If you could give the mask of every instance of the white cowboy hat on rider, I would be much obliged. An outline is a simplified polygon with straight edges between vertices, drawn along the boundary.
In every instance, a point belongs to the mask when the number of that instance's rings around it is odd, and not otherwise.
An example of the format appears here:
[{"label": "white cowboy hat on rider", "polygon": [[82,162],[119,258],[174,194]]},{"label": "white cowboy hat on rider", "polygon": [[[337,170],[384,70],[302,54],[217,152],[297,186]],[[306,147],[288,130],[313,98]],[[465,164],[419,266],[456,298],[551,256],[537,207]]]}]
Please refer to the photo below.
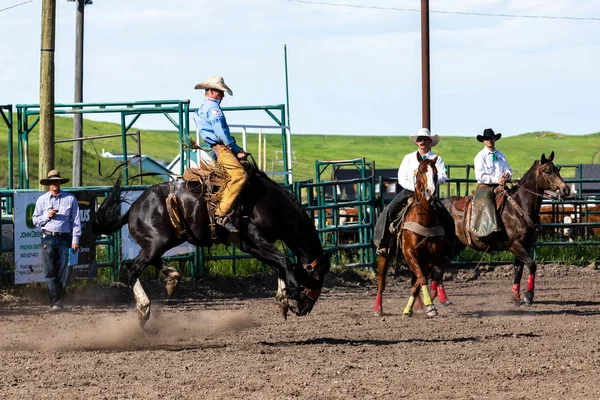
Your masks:
[{"label": "white cowboy hat on rider", "polygon": [[410,136],[411,141],[416,145],[418,145],[417,140],[420,137],[426,137],[431,139],[430,147],[433,147],[437,145],[439,141],[439,135],[432,135],[428,128],[420,128],[417,133],[418,134]]},{"label": "white cowboy hat on rider", "polygon": [[223,78],[219,76],[209,76],[206,81],[196,84],[194,89],[214,89],[222,91],[227,93],[231,96],[233,96],[232,90],[226,85]]}]

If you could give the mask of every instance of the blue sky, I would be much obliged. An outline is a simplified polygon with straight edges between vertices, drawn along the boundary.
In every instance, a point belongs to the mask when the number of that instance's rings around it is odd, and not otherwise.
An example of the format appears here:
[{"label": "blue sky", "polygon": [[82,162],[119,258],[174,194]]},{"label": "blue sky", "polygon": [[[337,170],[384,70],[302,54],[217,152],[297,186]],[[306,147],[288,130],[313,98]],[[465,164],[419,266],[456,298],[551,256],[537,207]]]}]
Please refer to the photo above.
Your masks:
[{"label": "blue sky", "polygon": [[[235,94],[225,99],[223,106],[285,104],[284,47],[287,43],[291,124],[293,133],[384,135],[411,135],[421,126],[420,17],[418,12],[309,4],[282,0],[216,1],[148,0],[143,1],[97,0],[86,8],[84,102],[114,102],[161,99],[190,99],[198,107],[204,94],[192,88],[209,75],[222,75]],[[431,110],[433,134],[475,136],[488,126],[507,136],[533,131],[548,130],[569,134],[583,134],[600,131],[598,114],[600,86],[600,20],[536,19],[431,13]],[[3,39],[0,104],[38,103],[41,0],[37,0],[0,12],[0,35]],[[431,0],[430,10],[457,12],[600,18],[600,1],[537,0]],[[75,3],[57,0],[56,45],[56,103],[73,101],[75,29]],[[393,8],[420,8],[420,0],[331,0],[332,3]],[[227,115],[230,123],[268,123],[266,116],[249,113]],[[171,127],[165,118],[142,117],[136,125],[145,128],[167,129]],[[0,0],[1,10],[25,0]],[[118,120],[104,115],[103,120]]]}]

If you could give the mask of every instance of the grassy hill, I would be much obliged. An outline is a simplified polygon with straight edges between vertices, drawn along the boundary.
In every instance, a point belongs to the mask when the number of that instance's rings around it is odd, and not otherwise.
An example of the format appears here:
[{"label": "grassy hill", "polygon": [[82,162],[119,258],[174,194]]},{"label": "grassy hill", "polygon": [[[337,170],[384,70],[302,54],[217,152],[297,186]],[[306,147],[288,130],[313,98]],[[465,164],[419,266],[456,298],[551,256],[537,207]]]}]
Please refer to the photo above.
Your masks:
[{"label": "grassy hill", "polygon": [[[416,149],[408,137],[392,136],[354,136],[292,135],[292,143],[295,159],[293,163],[294,180],[303,180],[315,177],[315,160],[338,160],[365,157],[367,161],[374,161],[377,168],[397,168],[405,154]],[[506,154],[516,176],[520,177],[545,152],[547,156],[555,150],[555,162],[559,164],[591,163],[593,158],[600,150],[600,133],[578,136],[572,136],[549,132],[535,132],[501,139],[498,143],[497,148]],[[112,185],[112,179],[101,178],[98,173],[98,158],[95,148],[100,153],[103,148],[112,152],[122,152],[120,138],[108,138],[83,143],[84,157],[83,183],[87,186]],[[141,130],[142,152],[158,160],[169,162],[179,153],[178,136],[174,131]],[[442,156],[447,164],[457,165],[472,164],[474,156],[483,147],[474,137],[444,137],[434,149]],[[56,144],[55,164],[63,176],[70,177],[72,173],[72,145],[68,143]],[[30,135],[29,144],[31,187],[36,187],[38,180],[38,158],[39,132],[37,127]],[[89,136],[119,133],[122,128],[117,124],[84,120],[84,135]],[[277,134],[268,134],[267,139],[267,170],[281,170],[281,164],[275,161],[275,150],[281,150],[281,137]],[[7,187],[7,136],[5,126],[0,124],[0,149],[6,149],[0,153],[0,187]],[[73,119],[66,117],[56,117],[55,124],[56,140],[72,137]],[[248,134],[248,151],[257,156],[257,134]],[[119,163],[102,158],[102,174],[107,175]],[[130,153],[137,149],[137,144],[129,136],[127,142]],[[573,170],[563,169],[563,177],[572,176]],[[16,154],[17,144],[15,131],[14,135],[15,167],[17,161]],[[241,134],[234,132],[234,136],[241,144]],[[153,183],[149,178],[145,183]],[[18,182],[16,174],[13,179]]]}]

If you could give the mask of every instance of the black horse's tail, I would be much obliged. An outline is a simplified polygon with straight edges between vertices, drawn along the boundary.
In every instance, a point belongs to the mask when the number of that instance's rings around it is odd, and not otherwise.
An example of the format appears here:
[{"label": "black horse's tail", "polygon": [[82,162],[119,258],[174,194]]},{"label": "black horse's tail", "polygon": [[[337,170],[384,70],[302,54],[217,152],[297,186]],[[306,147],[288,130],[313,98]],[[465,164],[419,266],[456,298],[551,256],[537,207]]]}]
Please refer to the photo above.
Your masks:
[{"label": "black horse's tail", "polygon": [[127,223],[129,214],[129,211],[123,215],[121,215],[121,208],[120,206],[122,201],[120,188],[121,178],[118,178],[111,191],[97,210],[95,216],[95,220],[91,231],[97,236],[103,234],[109,234],[115,232]]}]

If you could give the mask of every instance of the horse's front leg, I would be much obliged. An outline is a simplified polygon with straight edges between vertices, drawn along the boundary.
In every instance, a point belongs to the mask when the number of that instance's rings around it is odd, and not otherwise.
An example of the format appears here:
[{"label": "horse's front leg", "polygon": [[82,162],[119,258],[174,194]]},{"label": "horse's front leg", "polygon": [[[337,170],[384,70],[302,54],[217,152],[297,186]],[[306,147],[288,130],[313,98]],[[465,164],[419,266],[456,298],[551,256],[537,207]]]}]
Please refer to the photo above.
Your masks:
[{"label": "horse's front leg", "polygon": [[384,256],[379,256],[378,261],[378,290],[376,298],[374,307],[374,311],[375,315],[379,316],[383,316],[382,301],[382,295],[386,285],[386,277],[389,266],[389,260]]},{"label": "horse's front leg", "polygon": [[[509,249],[515,256],[514,270],[513,275],[513,286],[512,291],[514,300],[516,305],[520,305],[524,302],[530,305],[533,303],[535,286],[535,277],[537,266],[533,259],[530,257],[528,252],[520,245],[516,244]],[[527,265],[529,273],[527,284],[527,290],[524,296],[524,300],[521,300],[520,293],[520,282],[522,278],[524,265]]]},{"label": "horse's front leg", "polygon": [[136,308],[138,315],[139,322],[142,328],[144,327],[150,316],[150,309],[151,303],[142,285],[138,278],[133,286],[134,297],[136,301]]},{"label": "horse's front leg", "polygon": [[286,286],[284,280],[278,277],[278,287],[275,298],[278,305],[279,305],[281,314],[282,314],[283,318],[287,320],[287,316],[289,308],[288,301],[286,294]]},{"label": "horse's front leg", "polygon": [[412,316],[415,301],[420,291],[423,297],[423,305],[425,306],[426,314],[429,316],[434,316],[438,315],[429,292],[427,282],[427,278],[423,273],[418,260],[417,255],[413,248],[405,252],[405,257],[409,267],[415,276],[414,283],[411,288],[411,295],[407,304],[403,312],[404,316],[408,317]]},{"label": "horse's front leg", "polygon": [[448,299],[446,294],[445,289],[443,282],[443,278],[444,268],[435,266],[433,269],[430,287],[432,300],[438,297],[443,306],[448,306],[453,303]]},{"label": "horse's front leg", "polygon": [[162,261],[159,257],[153,256],[151,251],[143,249],[134,259],[130,265],[122,264],[121,267],[121,274],[122,276],[133,290],[139,321],[142,328],[144,327],[150,316],[151,303],[142,286],[139,277],[144,269],[149,265],[153,265],[159,269],[162,265]]},{"label": "horse's front leg", "polygon": [[293,266],[285,254],[281,253],[274,245],[265,240],[256,227],[250,224],[246,235],[239,246],[241,250],[251,255],[260,261],[264,262],[278,272],[281,281],[278,285],[278,297],[284,291],[289,306],[292,311],[296,312],[300,310],[300,289],[299,284],[294,272]]},{"label": "horse's front leg", "polygon": [[523,273],[524,263],[517,258],[515,258],[513,269],[513,277],[512,294],[512,298],[516,305],[521,305],[522,303],[520,292],[520,284],[522,277]]}]

